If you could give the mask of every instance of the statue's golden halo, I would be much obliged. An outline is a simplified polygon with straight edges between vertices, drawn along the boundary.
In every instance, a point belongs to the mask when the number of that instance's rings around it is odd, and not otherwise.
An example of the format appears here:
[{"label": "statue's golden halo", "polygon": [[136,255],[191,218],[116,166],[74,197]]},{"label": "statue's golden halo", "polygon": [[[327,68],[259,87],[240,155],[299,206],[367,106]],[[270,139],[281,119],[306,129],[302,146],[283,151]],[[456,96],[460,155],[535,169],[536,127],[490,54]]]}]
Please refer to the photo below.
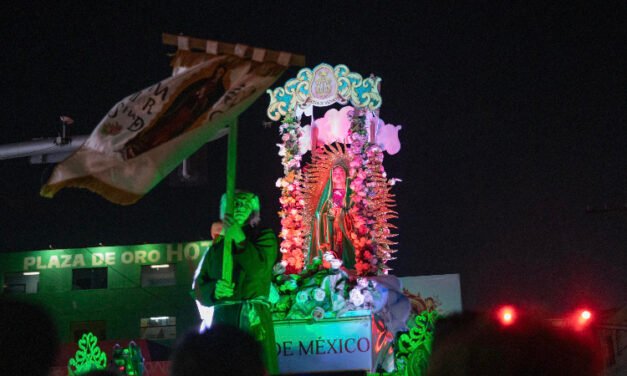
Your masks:
[{"label": "statue's golden halo", "polygon": [[326,145],[318,150],[314,154],[311,162],[304,168],[303,181],[303,198],[305,202],[303,216],[303,225],[304,233],[308,234],[305,244],[309,244],[309,238],[311,235],[311,224],[315,215],[315,211],[323,190],[328,180],[331,176],[331,172],[334,167],[339,166],[345,169],[347,178],[351,180],[350,171],[350,157],[347,153],[345,144],[335,143],[330,145]]}]

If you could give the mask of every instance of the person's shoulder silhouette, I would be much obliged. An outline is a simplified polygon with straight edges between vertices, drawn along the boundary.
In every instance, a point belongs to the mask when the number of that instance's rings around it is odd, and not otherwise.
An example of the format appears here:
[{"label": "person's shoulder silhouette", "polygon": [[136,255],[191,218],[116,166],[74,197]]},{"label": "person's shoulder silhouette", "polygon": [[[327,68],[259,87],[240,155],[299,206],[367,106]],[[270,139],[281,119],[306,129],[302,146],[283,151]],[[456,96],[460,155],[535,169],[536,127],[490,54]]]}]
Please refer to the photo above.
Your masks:
[{"label": "person's shoulder silhouette", "polygon": [[56,327],[52,319],[44,309],[38,306],[28,303],[0,296],[0,349],[1,374],[6,375],[47,375],[53,363],[58,351],[58,339]]},{"label": "person's shoulder silhouette", "polygon": [[602,361],[591,333],[583,333],[564,328],[556,328],[546,321],[535,317],[520,318],[511,325],[503,326],[494,319],[482,314],[464,313],[440,319],[436,325],[433,346],[433,350],[427,372],[427,376],[483,375],[488,376],[495,375],[564,375],[575,376],[600,375],[602,368]]},{"label": "person's shoulder silhouette", "polygon": [[207,374],[218,376],[234,376],[239,375],[262,376],[267,374],[263,364],[261,346],[250,334],[238,328],[227,325],[215,325],[202,333],[192,332],[186,335],[176,347],[172,357],[171,376],[193,376]]}]

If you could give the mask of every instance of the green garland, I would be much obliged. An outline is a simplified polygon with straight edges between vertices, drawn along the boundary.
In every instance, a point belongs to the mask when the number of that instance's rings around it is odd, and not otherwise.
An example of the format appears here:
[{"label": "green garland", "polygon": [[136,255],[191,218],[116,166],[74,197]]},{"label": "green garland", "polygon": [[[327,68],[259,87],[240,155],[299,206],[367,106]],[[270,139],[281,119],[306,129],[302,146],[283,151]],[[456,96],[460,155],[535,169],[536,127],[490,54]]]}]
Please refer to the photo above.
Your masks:
[{"label": "green garland", "polygon": [[426,371],[432,350],[432,346],[435,324],[440,316],[436,310],[431,311],[425,310],[414,318],[415,327],[413,327],[407,332],[400,334],[396,342],[395,356],[397,371],[393,374],[396,376],[420,376],[426,374]]}]

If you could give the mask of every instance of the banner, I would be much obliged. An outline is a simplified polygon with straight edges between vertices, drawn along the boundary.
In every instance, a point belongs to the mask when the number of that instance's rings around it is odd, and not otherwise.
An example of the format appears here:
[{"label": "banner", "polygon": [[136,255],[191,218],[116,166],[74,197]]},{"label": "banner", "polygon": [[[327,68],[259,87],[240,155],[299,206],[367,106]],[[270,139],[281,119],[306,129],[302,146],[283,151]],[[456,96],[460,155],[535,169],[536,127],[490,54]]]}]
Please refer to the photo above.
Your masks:
[{"label": "banner", "polygon": [[382,347],[379,339],[381,333],[368,311],[366,315],[347,318],[333,319],[325,319],[320,321],[298,320],[274,321],[275,337],[280,374],[298,374],[302,373],[358,370],[375,371],[378,354]]},{"label": "banner", "polygon": [[67,187],[86,188],[117,204],[128,205],[136,202],[171,172],[179,164],[204,144],[227,134],[229,124],[261,95],[285,71],[284,67],[272,62],[261,63],[231,55],[221,55],[215,56],[202,54],[202,58],[193,57],[197,65],[189,67],[180,66],[181,57],[187,53],[180,51],[173,61],[179,73],[119,101],[104,117],[84,144],[71,156],[56,166],[49,180],[41,189],[40,195],[51,198],[61,189]]},{"label": "banner", "polygon": [[402,284],[404,294],[409,298],[412,309],[412,314],[419,314],[425,310],[437,310],[440,314],[445,315],[462,312],[462,303],[460,277],[459,274],[447,274],[443,275],[436,275],[418,276],[400,277]]}]

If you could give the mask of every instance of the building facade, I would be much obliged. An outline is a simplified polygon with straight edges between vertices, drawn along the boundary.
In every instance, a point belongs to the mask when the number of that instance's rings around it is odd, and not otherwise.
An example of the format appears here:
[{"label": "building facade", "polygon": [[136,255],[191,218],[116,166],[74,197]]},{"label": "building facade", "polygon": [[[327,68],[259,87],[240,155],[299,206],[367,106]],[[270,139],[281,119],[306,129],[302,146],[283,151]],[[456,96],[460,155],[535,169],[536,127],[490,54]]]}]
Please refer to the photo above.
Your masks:
[{"label": "building facade", "polygon": [[62,343],[76,342],[84,332],[93,332],[100,340],[147,339],[171,346],[177,336],[197,326],[200,322],[194,300],[190,292],[194,271],[203,253],[211,245],[210,240],[184,243],[131,245],[30,251],[0,254],[0,272],[4,295],[41,305],[46,308],[54,319]]}]

